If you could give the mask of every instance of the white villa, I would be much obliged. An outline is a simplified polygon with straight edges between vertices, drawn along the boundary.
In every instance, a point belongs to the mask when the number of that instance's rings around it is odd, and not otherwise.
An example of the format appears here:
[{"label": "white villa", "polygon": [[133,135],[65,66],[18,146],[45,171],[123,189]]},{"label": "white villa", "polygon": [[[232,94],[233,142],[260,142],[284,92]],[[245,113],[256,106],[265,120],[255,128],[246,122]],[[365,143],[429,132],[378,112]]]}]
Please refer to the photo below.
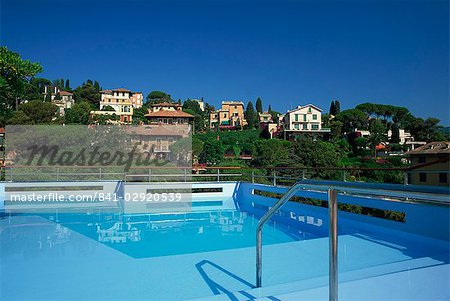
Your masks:
[{"label": "white villa", "polygon": [[322,109],[312,104],[308,104],[303,106],[299,106],[296,108],[287,112],[284,116],[283,123],[285,134],[308,133],[319,134],[328,133],[331,131],[328,129],[322,129]]}]

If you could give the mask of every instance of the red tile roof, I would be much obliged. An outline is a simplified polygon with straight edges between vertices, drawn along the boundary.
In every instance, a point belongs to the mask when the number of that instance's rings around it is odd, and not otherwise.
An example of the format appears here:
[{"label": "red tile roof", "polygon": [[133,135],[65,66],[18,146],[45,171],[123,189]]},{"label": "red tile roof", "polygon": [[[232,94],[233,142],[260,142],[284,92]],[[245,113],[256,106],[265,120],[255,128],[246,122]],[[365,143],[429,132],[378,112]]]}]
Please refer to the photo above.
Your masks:
[{"label": "red tile roof", "polygon": [[181,105],[176,103],[172,103],[165,102],[161,103],[153,104],[150,106],[155,107],[180,107]]},{"label": "red tile roof", "polygon": [[113,89],[113,91],[126,92],[130,92],[132,91],[124,88],[115,88],[117,89]]},{"label": "red tile roof", "polygon": [[144,116],[147,117],[165,117],[184,118],[193,118],[194,116],[180,110],[173,111],[165,110],[161,110],[159,111],[154,112],[150,112]]},{"label": "red tile roof", "polygon": [[0,129],[0,134],[4,134],[5,132],[5,128],[3,127],[1,128]]},{"label": "red tile roof", "polygon": [[73,93],[66,91],[60,91],[59,94],[62,95],[73,95]]},{"label": "red tile roof", "polygon": [[146,126],[127,127],[126,130],[130,135],[153,136],[186,136],[190,130],[186,125],[185,127],[178,125],[144,125]]}]

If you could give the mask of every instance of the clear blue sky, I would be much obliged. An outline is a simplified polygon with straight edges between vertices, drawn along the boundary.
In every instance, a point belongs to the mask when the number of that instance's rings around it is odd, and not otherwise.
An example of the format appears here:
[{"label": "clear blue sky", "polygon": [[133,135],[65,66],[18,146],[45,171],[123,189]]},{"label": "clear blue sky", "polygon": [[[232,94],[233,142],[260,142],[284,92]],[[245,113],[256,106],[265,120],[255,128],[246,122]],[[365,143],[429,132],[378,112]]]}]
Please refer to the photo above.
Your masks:
[{"label": "clear blue sky", "polygon": [[146,93],[155,90],[161,90],[171,94],[174,99],[198,98],[203,96],[206,101],[217,106],[221,100],[255,100],[260,95],[265,107],[270,103],[275,110],[284,111],[300,104],[313,103],[328,111],[330,100],[339,99],[344,109],[366,101],[404,106],[420,117],[436,116],[449,125],[449,5],[447,1],[232,1],[88,1],[1,0],[1,44],[19,52],[25,58],[41,62],[45,70],[41,75],[50,79],[70,78],[72,87],[89,78],[98,80],[103,88],[125,87]]}]

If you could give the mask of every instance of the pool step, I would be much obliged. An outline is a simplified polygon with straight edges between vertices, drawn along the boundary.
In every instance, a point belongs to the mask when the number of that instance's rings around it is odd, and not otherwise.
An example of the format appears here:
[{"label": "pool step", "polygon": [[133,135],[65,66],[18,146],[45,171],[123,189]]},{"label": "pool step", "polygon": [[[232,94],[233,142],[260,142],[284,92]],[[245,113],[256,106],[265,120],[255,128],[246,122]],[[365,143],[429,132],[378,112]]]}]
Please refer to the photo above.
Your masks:
[{"label": "pool step", "polygon": [[[440,254],[432,257],[419,258],[352,271],[340,273],[340,298],[347,300],[351,299],[356,300],[366,299],[377,300],[450,300],[450,294],[447,287],[450,278],[449,254]],[[218,301],[233,300],[237,301],[258,300],[262,301],[315,300],[323,300],[328,299],[328,276],[324,276],[265,287],[239,291],[196,299],[194,301]],[[428,281],[424,279],[424,275],[430,275],[429,279],[441,279],[438,281]],[[433,287],[433,296],[430,295],[430,286]]]}]

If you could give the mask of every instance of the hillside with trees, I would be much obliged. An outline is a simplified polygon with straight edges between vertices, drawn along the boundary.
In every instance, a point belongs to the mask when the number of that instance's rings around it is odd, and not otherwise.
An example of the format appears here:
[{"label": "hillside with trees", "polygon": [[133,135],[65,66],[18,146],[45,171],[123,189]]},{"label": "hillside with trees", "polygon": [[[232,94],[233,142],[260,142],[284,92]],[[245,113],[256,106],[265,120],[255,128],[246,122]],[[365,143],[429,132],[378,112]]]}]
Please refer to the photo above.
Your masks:
[{"label": "hillside with trees", "polygon": [[[191,141],[194,151],[194,162],[211,166],[239,166],[248,168],[271,167],[288,167],[284,173],[293,176],[299,176],[299,171],[306,168],[313,177],[332,179],[342,176],[329,168],[348,167],[363,168],[384,167],[403,167],[403,163],[396,157],[381,159],[377,157],[376,147],[382,143],[388,144],[388,148],[394,150],[403,150],[403,146],[399,144],[399,133],[401,129],[410,132],[415,140],[427,142],[449,140],[449,130],[439,125],[439,119],[430,117],[426,119],[414,116],[407,108],[389,105],[372,103],[362,103],[353,108],[342,110],[340,101],[336,100],[332,101],[328,113],[321,116],[325,127],[330,128],[330,136],[323,140],[316,140],[306,136],[296,140],[270,139],[270,135],[259,127],[258,113],[265,112],[262,99],[258,97],[254,102],[248,101],[245,107],[244,116],[248,124],[245,128],[237,131],[221,131],[217,128],[209,128],[209,115],[215,108],[207,103],[202,111],[197,101],[189,99],[174,101],[167,92],[155,90],[148,94],[142,108],[134,109],[134,124],[147,122],[145,115],[152,104],[164,102],[180,103],[184,111],[194,116],[193,124],[194,134]],[[38,76],[44,68],[38,63],[22,59],[19,54],[11,51],[4,47],[0,47],[0,127],[10,124],[106,124],[116,116],[91,116],[90,111],[99,109],[101,85],[99,81],[88,79],[80,85],[73,88],[68,78],[49,80]],[[44,98],[44,88],[50,85],[58,87],[64,91],[74,92],[75,104],[61,116],[49,97]],[[360,179],[379,181],[396,182],[401,181],[398,174],[373,171],[348,176]],[[371,131],[369,137],[355,137],[351,135],[357,130]],[[280,114],[269,105],[267,110],[276,122]],[[389,140],[387,136],[388,131],[392,133]],[[173,150],[182,149],[175,146]],[[266,171],[258,170],[261,174]]]}]

